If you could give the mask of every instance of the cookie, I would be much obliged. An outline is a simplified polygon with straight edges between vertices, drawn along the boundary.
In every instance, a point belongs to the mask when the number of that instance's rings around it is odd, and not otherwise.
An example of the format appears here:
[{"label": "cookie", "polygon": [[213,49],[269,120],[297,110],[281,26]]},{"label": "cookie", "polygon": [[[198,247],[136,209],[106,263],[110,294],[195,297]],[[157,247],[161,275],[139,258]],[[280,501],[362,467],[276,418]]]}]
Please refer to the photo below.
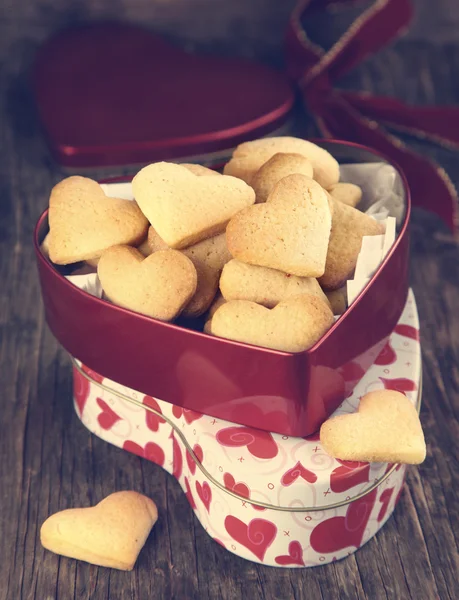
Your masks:
[{"label": "cookie", "polygon": [[327,290],[333,290],[342,287],[353,274],[364,236],[380,235],[384,233],[384,226],[376,220],[352,207],[346,205],[341,202],[334,200],[333,205],[332,229],[329,241],[324,274],[319,280],[321,287]]},{"label": "cookie", "polygon": [[[219,280],[221,271],[224,265],[232,258],[227,248],[225,235],[224,233],[198,243],[181,251],[193,262],[197,272],[197,288],[193,297],[183,311],[183,316],[190,317],[197,317],[206,312],[213,300],[218,289]],[[148,233],[148,242],[151,252],[155,252],[163,249],[169,248],[162,239],[151,226]]]},{"label": "cookie", "polygon": [[314,295],[308,294],[290,298],[280,303],[272,310],[253,302],[242,300],[228,301],[217,309],[206,327],[206,332],[217,336],[250,344],[287,352],[300,352],[308,349],[314,345],[333,324],[333,315],[330,309],[323,300]]},{"label": "cookie", "polygon": [[362,199],[362,189],[358,186],[354,184],[350,183],[336,183],[330,187],[328,191],[334,199],[339,201],[349,206],[356,207]]},{"label": "cookie", "polygon": [[142,243],[137,246],[137,248],[142,254],[145,258],[146,257],[153,253],[152,252],[148,240],[148,235],[143,241]]},{"label": "cookie", "polygon": [[197,273],[197,288],[193,297],[182,312],[183,316],[192,317],[198,317],[208,310],[216,294],[218,288],[221,271],[225,264],[232,258],[227,247],[225,233],[210,238],[183,250],[183,254],[189,258],[195,266]]},{"label": "cookie", "polygon": [[355,461],[419,464],[424,461],[426,454],[426,447],[423,432],[417,411],[411,402],[400,392],[388,390],[381,390],[368,393],[361,399],[357,413],[337,416],[327,420],[320,428],[320,440],[326,452],[337,459]]},{"label": "cookie", "polygon": [[179,252],[171,249],[157,252],[152,254],[146,258],[136,249],[128,246],[114,246],[105,251],[101,257],[97,269],[98,274],[106,298],[115,304],[139,313],[164,321],[171,321],[180,314],[195,293],[197,285],[197,277],[196,270],[191,260]]},{"label": "cookie", "polygon": [[224,167],[224,174],[239,177],[251,185],[255,174],[261,167],[265,163],[276,153],[289,153],[300,154],[309,160],[313,166],[314,178],[326,190],[339,181],[339,164],[331,154],[322,148],[311,142],[298,138],[285,136],[264,138],[240,144],[234,151],[231,159]]},{"label": "cookie", "polygon": [[253,206],[243,210],[233,217],[228,225],[226,233],[228,248],[233,257],[243,262],[275,269],[301,277],[318,277],[324,274],[331,223],[331,217],[326,193],[317,182],[299,173],[284,178],[276,184],[266,203]]},{"label": "cookie", "polygon": [[[149,256],[152,252],[149,245],[148,240],[148,235],[138,247],[137,245],[137,249],[141,252],[141,254],[145,257]],[[85,261],[88,265],[96,269],[97,269],[98,264],[100,259],[100,257],[96,257],[98,258],[90,259]]]},{"label": "cookie", "polygon": [[240,210],[253,204],[255,200],[254,190],[238,178],[223,176],[198,176],[192,173],[184,166],[163,162],[150,165],[142,169],[134,178],[132,184],[134,196],[141,209],[159,235],[169,247],[179,249],[185,248],[198,242],[223,232],[229,220]]},{"label": "cookie", "polygon": [[233,259],[224,266],[220,280],[220,289],[224,298],[228,301],[233,300],[248,300],[269,308],[275,307],[278,303],[291,297],[300,295],[304,293],[315,295],[329,305],[327,298],[315,278],[299,277],[290,275],[274,269],[252,265]]},{"label": "cookie", "polygon": [[85,177],[73,176],[62,181],[54,187],[51,193],[49,205],[49,222],[50,230],[48,242],[50,259],[54,264],[64,265],[98,258],[110,246],[122,244],[138,245],[146,236],[148,224],[146,219],[135,202],[106,196],[98,183]]},{"label": "cookie", "polygon": [[181,163],[181,166],[186,168],[192,173],[197,176],[220,175],[218,172],[204,166],[198,164],[190,163]]},{"label": "cookie", "polygon": [[334,315],[341,315],[346,311],[347,307],[347,293],[346,286],[344,286],[336,290],[326,291],[325,294],[328,300],[333,311]]},{"label": "cookie", "polygon": [[226,300],[221,293],[217,293],[217,294],[211,305],[208,310],[208,319],[211,319],[212,317],[215,313],[218,308],[227,302]]},{"label": "cookie", "polygon": [[124,570],[132,570],[139,554],[158,517],[156,504],[150,499],[134,491],[122,491],[110,495],[93,507],[67,509],[54,514],[43,523],[40,533],[40,537],[43,547],[57,554],[101,566]]},{"label": "cookie", "polygon": [[170,248],[158,234],[154,228],[154,227],[150,226],[148,230],[147,242],[149,247],[150,253],[156,252],[160,250],[165,250]]},{"label": "cookie", "polygon": [[311,178],[313,177],[313,168],[311,162],[300,154],[276,153],[267,162],[263,164],[255,174],[251,183],[256,195],[256,203],[261,203],[265,202],[276,184],[283,178],[292,174],[299,173]]}]

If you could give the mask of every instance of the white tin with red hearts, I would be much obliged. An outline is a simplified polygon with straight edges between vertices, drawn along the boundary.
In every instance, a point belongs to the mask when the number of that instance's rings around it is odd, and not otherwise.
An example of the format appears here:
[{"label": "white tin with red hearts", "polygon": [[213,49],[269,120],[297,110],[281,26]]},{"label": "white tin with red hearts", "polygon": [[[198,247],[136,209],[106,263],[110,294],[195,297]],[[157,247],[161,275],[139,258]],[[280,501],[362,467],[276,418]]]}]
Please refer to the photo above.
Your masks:
[{"label": "white tin with red hearts", "polygon": [[[244,558],[267,565],[287,567],[315,566],[343,558],[355,551],[375,535],[391,515],[402,490],[406,468],[400,465],[374,464],[338,461],[325,454],[317,434],[306,439],[288,437],[223,421],[149,397],[104,378],[74,361],[74,395],[76,412],[85,426],[96,435],[117,446],[157,463],[177,479],[197,517],[209,535],[226,549]],[[421,401],[420,382],[421,368],[418,319],[414,297],[410,291],[403,314],[390,339],[371,368],[335,414],[356,412],[361,396],[369,391],[386,388],[402,391],[419,407]]]}]

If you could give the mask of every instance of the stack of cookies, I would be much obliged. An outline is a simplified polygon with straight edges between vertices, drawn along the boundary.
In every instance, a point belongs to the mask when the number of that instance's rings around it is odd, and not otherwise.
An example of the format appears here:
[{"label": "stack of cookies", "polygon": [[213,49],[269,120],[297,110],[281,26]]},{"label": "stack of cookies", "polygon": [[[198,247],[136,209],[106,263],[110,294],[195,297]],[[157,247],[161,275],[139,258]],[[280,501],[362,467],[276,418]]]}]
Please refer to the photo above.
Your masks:
[{"label": "stack of cookies", "polygon": [[49,224],[50,231],[45,241],[50,260],[59,266],[85,261],[96,268],[106,299],[123,307],[163,321],[174,321],[179,315],[194,318],[206,315],[205,333],[286,352],[301,352],[315,344],[334,322],[334,314],[341,314],[346,308],[345,283],[353,274],[363,237],[383,234],[384,226],[356,208],[361,198],[361,190],[353,184],[339,182],[339,165],[330,153],[310,142],[292,137],[263,138],[242,144],[236,148],[222,175],[199,165],[156,163],[143,168],[133,179],[132,188],[135,201],[107,197],[98,183],[83,177],[71,177],[56,185],[50,196]]}]

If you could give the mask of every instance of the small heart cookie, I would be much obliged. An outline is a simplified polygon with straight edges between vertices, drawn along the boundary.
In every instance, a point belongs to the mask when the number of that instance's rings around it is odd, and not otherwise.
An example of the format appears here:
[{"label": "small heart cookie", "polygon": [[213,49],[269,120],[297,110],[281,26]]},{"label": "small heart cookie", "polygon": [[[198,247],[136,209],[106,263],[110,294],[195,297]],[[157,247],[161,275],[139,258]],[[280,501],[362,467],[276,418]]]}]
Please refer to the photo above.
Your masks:
[{"label": "small heart cookie", "polygon": [[266,203],[253,206],[241,211],[229,222],[226,233],[228,248],[233,257],[243,262],[271,268],[302,277],[318,277],[324,274],[331,224],[331,218],[327,194],[317,182],[301,174],[293,174],[282,179],[275,186]]},{"label": "small heart cookie", "polygon": [[[148,242],[148,236],[142,242],[142,243],[135,247],[139,250],[144,257],[145,257],[149,256],[152,252],[150,248],[150,246]],[[85,262],[90,266],[97,269],[97,266],[99,262],[100,258],[101,257],[96,257],[98,258],[90,259],[86,260]]]},{"label": "small heart cookie", "polygon": [[110,246],[121,244],[137,245],[146,237],[148,222],[135,202],[106,196],[99,184],[87,177],[73,176],[60,181],[52,190],[49,203],[49,223],[50,231],[48,241],[50,260],[56,264],[64,265],[86,260],[96,259]]},{"label": "small heart cookie", "polygon": [[347,290],[346,286],[344,286],[335,290],[326,291],[325,294],[328,300],[333,311],[334,315],[342,315],[346,311],[347,307]]},{"label": "small heart cookie", "polygon": [[183,309],[195,293],[197,285],[197,277],[196,270],[192,262],[180,252],[171,249],[157,252],[152,254],[146,258],[136,249],[128,246],[114,246],[103,253],[98,263],[97,272],[106,297],[115,304],[163,321],[172,321]]},{"label": "small heart cookie", "polygon": [[333,199],[333,207],[332,228],[328,246],[325,269],[323,275],[319,280],[320,285],[327,290],[339,289],[352,275],[356,267],[357,259],[361,249],[363,236],[383,235],[385,227],[373,218],[352,207]]},{"label": "small heart cookie", "polygon": [[337,183],[332,186],[328,190],[330,194],[334,199],[339,201],[349,206],[356,207],[362,199],[362,189],[357,185],[350,183]]},{"label": "small heart cookie", "polygon": [[183,250],[183,254],[189,258],[195,266],[197,273],[197,288],[193,297],[182,312],[183,316],[192,317],[198,317],[208,310],[216,294],[222,269],[227,262],[232,258],[227,247],[225,233],[219,235],[205,240]]},{"label": "small heart cookie", "polygon": [[242,143],[234,150],[232,158],[224,167],[224,174],[241,178],[250,185],[256,172],[276,153],[289,153],[300,154],[309,160],[312,164],[315,180],[323,187],[327,189],[339,181],[339,165],[335,158],[328,152],[314,143],[295,137],[285,136],[281,137],[270,137]]},{"label": "small heart cookie", "polygon": [[419,464],[424,461],[426,454],[426,447],[422,428],[417,411],[411,402],[401,392],[386,390],[381,390],[368,393],[362,397],[357,413],[333,417],[322,424],[320,431],[320,440],[327,453],[338,459],[356,461]]},{"label": "small heart cookie", "polygon": [[255,196],[253,189],[240,180],[234,177],[207,175],[197,176],[181,165],[163,162],[153,164],[144,168],[134,177],[132,185],[135,198],[144,214],[167,245],[172,248],[181,249],[223,232],[229,220],[242,209],[254,204]]},{"label": "small heart cookie", "polygon": [[[197,288],[193,297],[183,311],[182,315],[188,317],[197,317],[206,312],[213,300],[217,291],[221,271],[224,265],[232,258],[227,247],[225,233],[209,238],[182,250],[183,254],[189,258],[193,263],[197,272]],[[159,250],[168,249],[167,245],[151,226],[148,233],[148,244],[151,252],[155,252]]]},{"label": "small heart cookie", "polygon": [[291,174],[299,173],[313,179],[313,168],[311,162],[303,156],[299,154],[277,153],[261,166],[254,176],[251,184],[256,194],[256,203],[261,203],[265,202],[276,184],[283,178]]},{"label": "small heart cookie", "polygon": [[152,500],[134,491],[124,491],[111,494],[94,507],[67,509],[50,516],[41,526],[40,537],[43,547],[57,554],[98,565],[123,570],[132,570],[139,554],[148,536],[158,517],[156,505]]},{"label": "small heart cookie", "polygon": [[333,314],[324,301],[313,295],[305,294],[284,300],[271,310],[253,302],[242,300],[229,301],[219,307],[206,325],[206,333],[233,340],[286,352],[300,352],[308,349],[315,344],[330,327],[333,323]]},{"label": "small heart cookie", "polygon": [[252,265],[233,259],[224,266],[220,280],[220,289],[224,298],[228,301],[233,300],[248,300],[269,308],[275,307],[278,303],[291,297],[300,295],[304,293],[315,295],[329,305],[327,298],[315,278],[293,276],[274,269]]}]

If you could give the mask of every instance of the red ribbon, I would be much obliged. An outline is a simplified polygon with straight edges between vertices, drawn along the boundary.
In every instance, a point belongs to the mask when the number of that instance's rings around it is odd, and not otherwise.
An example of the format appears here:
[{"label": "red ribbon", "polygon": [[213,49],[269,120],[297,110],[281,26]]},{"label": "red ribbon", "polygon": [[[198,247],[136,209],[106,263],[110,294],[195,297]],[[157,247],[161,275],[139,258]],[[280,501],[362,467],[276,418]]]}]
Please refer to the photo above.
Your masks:
[{"label": "red ribbon", "polygon": [[368,93],[343,91],[334,87],[335,82],[370,55],[374,54],[400,33],[407,28],[412,16],[412,8],[409,0],[377,0],[358,17],[344,34],[326,51],[310,40],[300,22],[318,11],[332,10],[332,5],[349,3],[349,0],[303,0],[296,7],[291,17],[286,37],[286,54],[289,73],[297,82],[307,108],[313,116],[322,135],[327,138],[338,138],[361,143],[380,151],[399,165],[404,171],[409,183],[414,205],[435,212],[455,231],[458,225],[457,205],[458,197],[453,184],[444,171],[434,162],[411,151],[395,136],[387,132],[384,126],[438,143],[447,148],[459,149],[459,109],[455,107],[412,107],[390,97],[375,97]]}]

